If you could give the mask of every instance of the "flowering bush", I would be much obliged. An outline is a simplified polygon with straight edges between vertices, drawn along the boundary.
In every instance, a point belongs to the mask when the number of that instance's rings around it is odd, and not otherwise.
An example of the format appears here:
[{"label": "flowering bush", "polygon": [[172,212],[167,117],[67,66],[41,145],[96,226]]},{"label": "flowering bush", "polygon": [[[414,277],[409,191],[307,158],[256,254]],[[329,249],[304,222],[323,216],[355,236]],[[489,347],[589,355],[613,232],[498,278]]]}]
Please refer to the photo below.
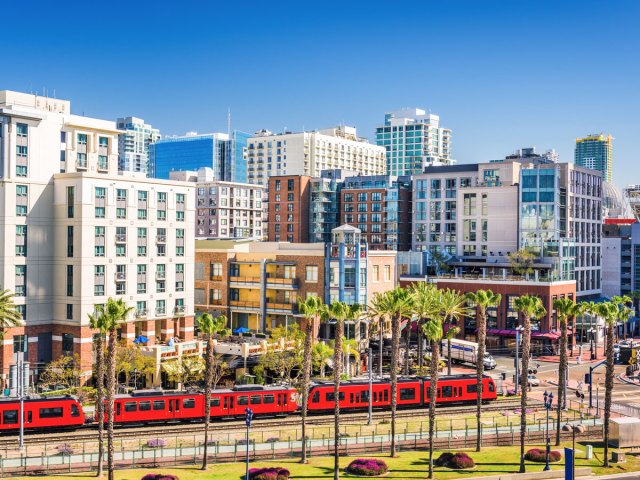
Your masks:
[{"label": "flowering bush", "polygon": [[290,471],[285,468],[279,467],[264,467],[262,468],[253,468],[249,470],[249,480],[288,480],[290,475]]},{"label": "flowering bush", "polygon": [[169,474],[145,474],[147,475],[143,476],[141,480],[180,480],[177,476]]},{"label": "flowering bush", "polygon": [[166,446],[167,442],[163,439],[155,438],[157,439],[152,439],[147,441],[147,447],[152,448],[162,448]]},{"label": "flowering bush", "polygon": [[70,445],[65,443],[66,444],[62,444],[57,447],[58,453],[61,455],[71,455],[75,452],[74,451]]},{"label": "flowering bush", "polygon": [[356,475],[367,476],[378,476],[388,472],[388,465],[382,460],[371,458],[360,458],[352,461],[346,468],[346,472]]},{"label": "flowering bush", "polygon": [[[534,462],[545,463],[546,461],[545,449],[534,448],[527,451],[525,455],[525,459]],[[549,462],[557,462],[561,460],[562,454],[558,451],[550,451],[549,458]]]},{"label": "flowering bush", "polygon": [[472,458],[465,453],[461,452],[455,453],[448,452],[444,452],[435,460],[434,465],[441,467],[445,467],[453,469],[467,469],[475,467],[475,464]]}]

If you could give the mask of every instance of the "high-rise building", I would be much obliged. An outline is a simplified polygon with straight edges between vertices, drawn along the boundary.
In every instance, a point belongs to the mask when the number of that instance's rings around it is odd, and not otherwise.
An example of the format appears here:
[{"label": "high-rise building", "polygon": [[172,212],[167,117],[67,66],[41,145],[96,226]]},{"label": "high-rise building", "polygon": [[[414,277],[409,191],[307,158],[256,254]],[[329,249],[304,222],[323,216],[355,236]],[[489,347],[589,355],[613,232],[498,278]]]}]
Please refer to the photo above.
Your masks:
[{"label": "high-rise building", "polygon": [[233,182],[246,183],[247,177],[245,151],[249,135],[239,131],[235,131],[230,135],[223,133],[199,134],[192,132],[179,137],[164,138],[150,146],[149,176],[154,178],[169,179],[171,171],[184,170],[197,170],[202,167],[212,168],[215,180]]},{"label": "high-rise building", "polygon": [[121,298],[136,310],[122,327],[122,338],[128,340],[144,334],[150,343],[176,336],[187,340],[193,338],[193,281],[195,188],[189,184],[118,175],[118,134],[115,122],[70,114],[70,101],[0,90],[0,196],[1,236],[4,240],[0,248],[0,285],[16,294],[15,302],[23,317],[24,326],[6,330],[0,352],[0,375],[6,380],[14,352],[23,351],[32,363],[40,366],[63,355],[78,354],[84,382],[90,378],[93,360],[92,337],[88,315],[94,312],[95,304],[104,304],[110,296]]},{"label": "high-rise building", "polygon": [[612,182],[612,165],[613,161],[612,148],[613,138],[611,135],[593,134],[585,137],[576,139],[575,156],[575,165],[602,172],[603,181]]},{"label": "high-rise building", "polygon": [[342,188],[345,178],[349,176],[355,176],[356,172],[337,170],[328,170],[322,171],[320,177],[311,178],[310,220],[309,227],[309,241],[325,243],[331,241],[331,231],[340,225],[340,189]]},{"label": "high-rise building", "polygon": [[125,117],[116,119],[117,128],[123,131],[118,138],[118,170],[124,172],[132,172],[148,174],[149,168],[149,145],[160,139],[160,133],[158,129],[154,129],[151,125],[145,124],[144,120],[136,117]]},{"label": "high-rise building", "polygon": [[322,170],[339,169],[351,170],[363,175],[376,175],[385,173],[385,153],[384,148],[371,144],[365,139],[358,137],[355,128],[342,126],[310,132],[274,134],[267,130],[258,131],[253,137],[248,139],[247,172],[249,183],[267,185],[269,177],[280,175],[299,175],[319,177]]},{"label": "high-rise building", "polygon": [[272,242],[285,241],[293,243],[309,243],[310,190],[310,177],[302,175],[286,175],[269,178],[268,193],[268,241]]},{"label": "high-rise building", "polygon": [[376,128],[376,144],[385,148],[386,156],[386,173],[390,175],[409,175],[422,173],[427,166],[436,165],[448,165],[454,163],[451,154],[451,130],[440,126],[440,117],[416,108],[408,108],[386,113],[384,124]]},{"label": "high-rise building", "polygon": [[264,187],[252,184],[216,181],[212,170],[206,166],[196,171],[174,171],[169,173],[172,180],[194,182],[197,188],[196,193],[196,214],[195,237],[248,239],[261,240],[266,237],[264,229],[266,225],[266,202],[263,201],[266,194]]}]

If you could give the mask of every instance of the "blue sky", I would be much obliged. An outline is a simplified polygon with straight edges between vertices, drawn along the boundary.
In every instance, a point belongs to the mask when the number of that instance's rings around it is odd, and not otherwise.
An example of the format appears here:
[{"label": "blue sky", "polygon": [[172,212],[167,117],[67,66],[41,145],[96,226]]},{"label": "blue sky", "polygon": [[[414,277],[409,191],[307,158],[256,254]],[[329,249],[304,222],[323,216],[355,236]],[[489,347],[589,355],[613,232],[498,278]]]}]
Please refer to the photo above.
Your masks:
[{"label": "blue sky", "polygon": [[65,2],[52,8],[49,2],[24,0],[3,5],[3,59],[0,88],[42,93],[44,87],[61,98],[71,99],[74,112],[104,118],[131,115],[142,117],[166,133],[226,131],[227,109],[232,109],[232,127],[251,132],[265,127],[273,131],[321,128],[343,123],[356,126],[361,134],[370,138],[386,111],[411,106],[425,108],[440,115],[442,123],[453,130],[453,156],[462,163],[499,158],[521,146],[558,149],[562,161],[572,161],[574,137],[602,131],[614,134],[614,181],[619,185],[640,181],[637,140],[640,131],[639,60],[640,3],[633,0],[610,2],[577,1],[457,0],[390,2],[267,2],[159,1]]}]

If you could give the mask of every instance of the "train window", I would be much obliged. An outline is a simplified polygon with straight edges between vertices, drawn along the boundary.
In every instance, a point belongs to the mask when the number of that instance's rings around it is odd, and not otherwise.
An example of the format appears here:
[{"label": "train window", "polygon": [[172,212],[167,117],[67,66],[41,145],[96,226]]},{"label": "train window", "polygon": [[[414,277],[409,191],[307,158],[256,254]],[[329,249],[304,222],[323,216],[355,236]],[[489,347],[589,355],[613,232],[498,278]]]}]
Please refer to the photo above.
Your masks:
[{"label": "train window", "polygon": [[373,392],[373,402],[377,402],[378,400],[378,394],[377,392]]},{"label": "train window", "polygon": [[195,399],[193,398],[188,398],[183,400],[183,408],[187,409],[194,408],[195,408]]},{"label": "train window", "polygon": [[389,399],[389,392],[388,390],[384,390],[383,394],[384,400],[384,401],[388,401]]},{"label": "train window", "polygon": [[313,394],[312,398],[312,402],[315,403],[319,403],[320,399],[320,393],[317,389]]},{"label": "train window", "polygon": [[135,402],[125,402],[124,405],[124,411],[127,412],[136,412],[137,410],[137,403]]},{"label": "train window", "polygon": [[115,404],[116,410],[116,415],[120,415],[121,413],[121,403],[117,403]]},{"label": "train window", "polygon": [[260,395],[253,395],[250,397],[250,401],[251,405],[258,405],[262,403],[262,400]]},{"label": "train window", "polygon": [[[326,401],[332,402],[335,401],[335,396],[334,392],[327,392],[325,396]],[[345,397],[345,396],[344,392],[339,392],[339,401],[344,401]]]},{"label": "train window", "polygon": [[[78,417],[80,414],[79,410],[77,405],[73,404],[71,406],[71,416],[74,417]],[[29,412],[30,414],[32,413],[30,412]]]},{"label": "train window", "polygon": [[215,398],[211,398],[210,402],[210,406],[213,407],[219,407],[220,405],[220,398],[218,397],[213,397]]},{"label": "train window", "polygon": [[495,392],[495,384],[492,382],[491,382],[488,384],[489,388],[489,392]]},{"label": "train window", "polygon": [[470,384],[466,386],[467,393],[477,393],[477,384]]},{"label": "train window", "polygon": [[249,397],[247,396],[239,396],[237,400],[237,404],[240,405],[248,405],[249,403]]},{"label": "train window", "polygon": [[[30,410],[27,414],[27,423],[32,423],[33,419],[33,412],[31,411]],[[77,407],[76,408],[77,410]]]},{"label": "train window", "polygon": [[350,403],[354,403],[354,393],[350,393]]},{"label": "train window", "polygon": [[442,389],[441,398],[449,398],[453,397],[453,387],[451,386],[443,386]]},{"label": "train window", "polygon": [[401,388],[400,391],[400,400],[411,400],[415,399],[415,389],[413,388]]},{"label": "train window", "polygon": [[368,402],[369,400],[369,392],[368,390],[366,391],[361,392],[360,397],[360,401],[363,402]]},{"label": "train window", "polygon": [[154,400],[153,403],[153,409],[156,410],[164,410],[166,409],[166,405],[164,400]]},{"label": "train window", "polygon": [[59,418],[63,417],[63,408],[61,407],[55,407],[51,408],[41,408],[40,411],[40,418]]},{"label": "train window", "polygon": [[275,401],[274,395],[268,394],[269,395],[264,395],[263,399],[263,403],[266,404],[273,404]]},{"label": "train window", "polygon": [[18,422],[18,410],[5,410],[3,413],[3,423],[6,424],[17,424]]},{"label": "train window", "polygon": [[139,407],[139,411],[150,411],[151,409],[151,402],[149,401],[142,401],[138,403]]}]

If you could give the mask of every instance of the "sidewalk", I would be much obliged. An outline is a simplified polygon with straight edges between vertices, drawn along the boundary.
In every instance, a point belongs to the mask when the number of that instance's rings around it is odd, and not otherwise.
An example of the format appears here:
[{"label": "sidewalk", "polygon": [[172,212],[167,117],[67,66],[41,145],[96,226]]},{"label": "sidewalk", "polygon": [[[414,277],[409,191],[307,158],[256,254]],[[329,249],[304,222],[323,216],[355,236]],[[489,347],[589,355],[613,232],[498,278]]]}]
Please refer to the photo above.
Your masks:
[{"label": "sidewalk", "polygon": [[[578,344],[573,351],[573,355],[569,355],[568,360],[569,364],[593,364],[606,359],[605,348],[601,346],[596,347],[596,356],[594,360],[590,360],[590,351],[589,346],[583,347],[582,351],[582,355],[580,355],[580,349]],[[560,359],[558,354],[551,356],[545,356],[535,357],[535,360],[550,363],[559,363]],[[570,349],[568,353],[570,353]]]}]

